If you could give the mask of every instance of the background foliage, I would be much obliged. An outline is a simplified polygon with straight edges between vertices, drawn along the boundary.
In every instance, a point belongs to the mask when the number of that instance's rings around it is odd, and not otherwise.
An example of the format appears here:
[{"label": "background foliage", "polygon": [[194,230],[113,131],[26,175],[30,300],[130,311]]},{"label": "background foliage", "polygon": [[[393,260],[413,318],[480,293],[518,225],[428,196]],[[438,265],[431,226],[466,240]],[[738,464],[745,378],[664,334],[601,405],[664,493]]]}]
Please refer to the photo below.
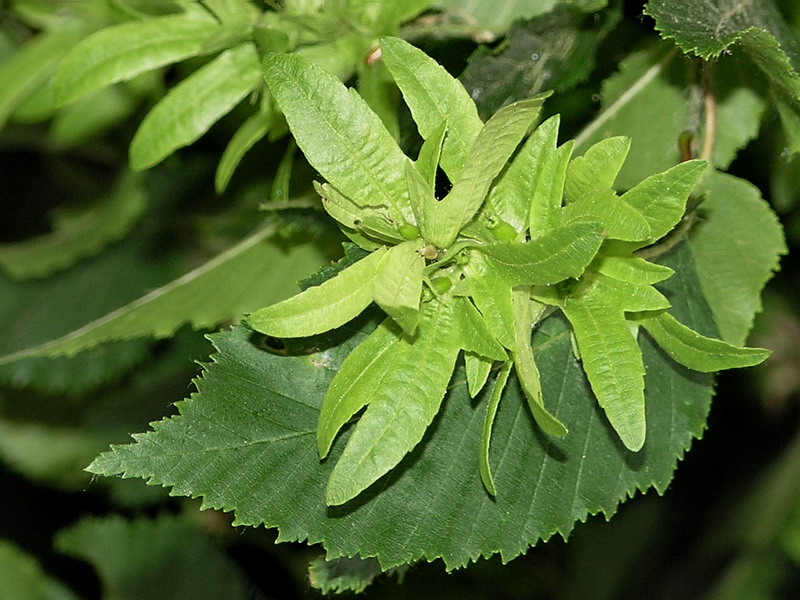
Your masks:
[{"label": "background foliage", "polygon": [[[367,597],[473,597],[490,584],[497,598],[790,598],[800,592],[800,439],[797,435],[800,331],[796,307],[800,128],[800,8],[777,0],[627,3],[597,0],[515,2],[151,0],[5,0],[0,5],[0,173],[5,218],[0,226],[0,476],[6,509],[0,522],[0,598],[140,598],[169,589],[168,597],[316,597],[319,592],[366,588]],[[310,348],[278,347],[237,325],[242,315],[296,293],[296,283],[342,255],[341,236],[321,210],[312,185],[315,173],[292,144],[285,122],[261,78],[260,55],[268,51],[295,51],[355,86],[412,157],[420,142],[382,64],[366,60],[381,35],[397,35],[424,49],[463,82],[484,120],[506,103],[552,89],[545,116],[561,113],[562,142],[574,137],[577,155],[608,135],[629,135],[633,150],[617,183],[622,190],[692,154],[705,154],[721,172],[705,179],[703,203],[690,238],[665,257],[666,264],[684,267],[666,288],[678,315],[701,332],[772,348],[774,356],[759,368],[720,375],[711,409],[712,379],[678,369],[649,342],[643,342],[649,383],[663,401],[648,403],[650,428],[670,452],[624,455],[576,367],[563,321],[549,318],[534,339],[541,368],[548,397],[570,398],[556,414],[582,426],[558,451],[578,457],[584,443],[594,451],[576,463],[552,459],[535,435],[518,389],[512,387],[495,423],[494,457],[508,449],[495,473],[500,495],[493,502],[479,486],[476,445],[487,401],[471,403],[458,371],[432,443],[410,455],[387,489],[332,517],[321,498],[331,463],[317,461],[313,440],[318,398],[334,369],[375,318],[372,314]],[[139,479],[93,478],[83,469],[112,444],[124,444],[94,461],[95,472],[122,472],[172,486],[172,495]],[[324,559],[321,547],[273,541],[323,541],[330,557],[359,552],[379,559]],[[198,391],[175,408],[193,377]],[[250,442],[265,437],[276,440],[264,451]],[[782,270],[760,296],[782,254]],[[607,485],[609,468],[620,474],[616,487]],[[692,444],[673,480],[675,460]],[[770,205],[786,230],[785,247]],[[714,132],[708,124],[709,101],[715,110]],[[484,531],[500,531],[488,548]],[[252,404],[266,390],[272,402]],[[546,485],[567,478],[575,487]],[[687,129],[694,140],[677,143]]]}]

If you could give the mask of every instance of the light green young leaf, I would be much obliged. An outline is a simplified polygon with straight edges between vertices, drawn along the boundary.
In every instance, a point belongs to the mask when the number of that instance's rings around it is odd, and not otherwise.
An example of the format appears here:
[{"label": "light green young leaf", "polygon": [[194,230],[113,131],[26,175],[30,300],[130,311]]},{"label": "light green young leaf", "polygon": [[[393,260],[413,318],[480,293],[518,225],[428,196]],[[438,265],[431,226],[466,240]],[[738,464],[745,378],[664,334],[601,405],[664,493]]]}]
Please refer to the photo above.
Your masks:
[{"label": "light green young leaf", "polygon": [[540,113],[543,98],[532,98],[504,107],[489,119],[477,136],[459,177],[454,182],[452,190],[437,206],[438,213],[448,215],[444,220],[453,225],[440,240],[430,240],[439,247],[449,247],[455,239],[460,229],[472,219],[483,203],[493,181],[507,163],[509,158]]},{"label": "light green young leaf", "polygon": [[646,436],[644,382],[644,366],[642,360],[642,352],[625,319],[623,309],[605,304],[601,299],[591,293],[580,297],[567,299],[562,308],[573,328],[585,371],[598,402],[626,448],[632,451],[641,450]]},{"label": "light green young leaf", "polygon": [[0,244],[0,267],[13,277],[18,279],[44,277],[71,265],[81,259],[95,254],[108,244],[122,238],[139,219],[146,209],[147,201],[141,177],[128,173],[123,175],[106,197],[90,205],[73,211],[56,214],[53,224],[53,232],[17,243]]},{"label": "light green young leaf", "polygon": [[357,94],[349,92],[335,76],[297,56],[280,54],[272,54],[265,59],[264,75],[272,93],[283,112],[298,145],[303,151],[308,161],[340,192],[358,206],[383,206],[392,211],[392,218],[412,221],[404,166],[408,160],[378,117]]},{"label": "light green young leaf", "polygon": [[421,235],[424,239],[440,248],[446,247],[444,243],[452,230],[458,231],[458,214],[443,209],[441,203],[435,198],[432,186],[428,184],[415,166],[410,161],[405,164],[404,169],[408,188],[408,192],[413,213]]},{"label": "light green young leaf", "polygon": [[389,219],[381,210],[370,207],[361,208],[331,185],[314,182],[315,189],[323,201],[323,209],[348,230],[358,232],[386,243],[396,244],[404,239]]},{"label": "light green young leaf", "polygon": [[255,113],[244,122],[232,137],[221,157],[215,173],[215,189],[218,194],[222,194],[226,189],[235,170],[246,153],[260,140],[268,133],[275,119],[275,114],[271,111],[266,113],[262,110]]},{"label": "light green young leaf", "polygon": [[470,398],[475,398],[485,385],[491,372],[494,361],[470,352],[463,353],[465,365],[465,371]]},{"label": "light green young leaf", "polygon": [[591,293],[602,299],[603,303],[616,308],[620,308],[626,312],[652,311],[668,309],[671,305],[669,300],[654,287],[648,284],[643,285],[619,280],[599,273],[592,273],[590,278]]},{"label": "light green young leaf", "polygon": [[196,13],[145,19],[105,28],[84,39],[64,58],[54,81],[54,96],[57,105],[62,105],[75,100],[105,86],[134,78],[138,74],[197,55],[200,51],[205,41],[220,26],[211,15],[203,17]]},{"label": "light green young leaf", "polygon": [[607,238],[628,241],[640,241],[649,239],[651,235],[651,228],[646,217],[638,210],[623,200],[611,189],[596,189],[592,191],[582,194],[580,198],[564,207],[561,211],[563,222],[567,223],[575,221],[594,221],[604,224]]},{"label": "light green young leaf", "polygon": [[656,283],[666,280],[674,274],[674,270],[668,267],[650,262],[644,259],[633,256],[619,256],[602,254],[593,266],[602,274],[620,281],[643,285]]},{"label": "light green young leaf", "polygon": [[479,460],[479,468],[482,481],[486,489],[492,496],[496,496],[497,493],[491,470],[490,459],[490,446],[492,429],[496,416],[500,401],[513,365],[513,361],[509,360],[504,363],[495,380],[489,401],[482,431]]},{"label": "light green young leaf", "polygon": [[397,322],[407,335],[413,335],[416,331],[420,316],[420,300],[422,292],[423,276],[425,261],[418,251],[422,244],[420,240],[403,242],[389,249],[381,272],[375,282],[373,297],[375,303]]},{"label": "light green young leaf", "polygon": [[518,288],[513,291],[513,301],[515,332],[515,347],[512,355],[515,372],[526,397],[529,408],[536,422],[544,432],[559,438],[565,436],[568,432],[567,428],[545,407],[541,384],[541,376],[535,361],[531,343],[532,328],[531,301],[529,290],[524,288]]},{"label": "light green young leaf", "polygon": [[40,33],[18,49],[7,59],[0,64],[0,130],[4,127],[9,116],[35,92],[51,75],[61,61],[65,52],[79,41],[82,32],[71,30],[62,30]]},{"label": "light green young leaf", "polygon": [[424,180],[428,185],[432,192],[435,188],[437,170],[441,157],[442,149],[447,130],[447,121],[442,121],[439,126],[435,127],[424,141],[417,158],[415,165]]},{"label": "light green young leaf", "polygon": [[600,189],[613,189],[613,185],[628,155],[631,144],[631,139],[623,136],[617,136],[603,139],[591,146],[584,154],[573,159],[568,165],[565,187],[565,195],[568,202],[574,202],[590,192]]},{"label": "light green young leaf", "polygon": [[678,362],[691,369],[702,372],[714,372],[725,369],[748,367],[759,364],[768,358],[771,351],[759,348],[739,347],[720,340],[704,336],[684,325],[667,312],[637,320],[669,356]]},{"label": "light green young leaf", "polygon": [[292,338],[309,336],[335,329],[359,315],[373,300],[375,284],[384,267],[387,253],[386,248],[382,247],[345,269],[329,280],[317,286],[311,287],[293,297],[276,304],[259,309],[245,320],[252,329],[271,336]]},{"label": "light green young leaf", "polygon": [[402,348],[400,331],[388,318],[348,355],[327,390],[320,414],[317,432],[317,446],[320,457],[325,458],[330,450],[332,444],[341,428],[360,410],[370,402],[376,391],[383,385],[382,381],[386,374],[395,368],[394,363]]},{"label": "light green young leaf", "polygon": [[655,241],[667,234],[681,220],[689,196],[708,166],[704,161],[690,160],[679,164],[666,171],[652,175],[621,196],[623,200],[642,213],[651,227],[650,241]]},{"label": "light green young leaf", "polygon": [[329,479],[326,492],[327,505],[340,505],[354,498],[392,469],[419,443],[439,409],[451,377],[460,348],[459,332],[453,325],[453,305],[435,299],[423,305],[422,318],[417,336],[413,339],[403,338],[394,352],[393,368],[385,372],[380,385],[374,391],[366,411],[359,421]]},{"label": "light green young leaf", "polygon": [[601,224],[592,222],[581,222],[563,225],[543,234],[537,238],[525,243],[503,242],[479,246],[478,250],[485,254],[491,266],[510,286],[527,285],[545,285],[559,282],[565,279],[579,277],[597,253],[603,240],[603,228]]},{"label": "light green young leaf", "polygon": [[507,348],[512,349],[515,345],[514,317],[511,288],[492,266],[488,258],[478,251],[472,251],[469,261],[464,267],[469,292],[473,300],[483,316],[487,326],[495,338]]},{"label": "light green young leaf", "polygon": [[358,78],[358,92],[370,108],[377,114],[388,131],[395,140],[400,139],[400,130],[398,106],[400,98],[400,94],[389,72],[384,63],[380,61],[375,64],[367,64],[360,60],[356,66]]},{"label": "light green young leaf", "polygon": [[[244,312],[253,310],[267,303],[283,300],[296,288],[296,281],[324,264],[329,258],[315,243],[297,244],[287,249],[269,239],[276,232],[272,226],[258,231],[213,259],[179,278],[69,333],[33,347],[0,357],[0,364],[34,356],[70,356],[108,341],[150,336],[161,338],[170,336],[183,325],[189,323],[196,329],[215,327],[225,321],[238,320]],[[254,282],[267,280],[269,285],[255,285]]]},{"label": "light green young leaf", "polygon": [[508,357],[503,347],[489,329],[484,318],[475,307],[470,299],[465,297],[460,297],[455,300],[454,326],[461,332],[461,347],[466,351],[488,359],[497,360],[506,360]]},{"label": "light green young leaf", "polygon": [[[92,93],[69,105],[54,112],[49,134],[52,142],[61,148],[73,148],[94,139],[128,119],[138,107],[139,99],[136,92],[127,87],[121,85],[103,88]],[[14,119],[18,119],[18,113],[14,113]]]},{"label": "light green young leaf", "polygon": [[382,57],[400,89],[422,136],[425,140],[445,122],[448,130],[442,149],[441,166],[452,182],[457,180],[466,161],[475,140],[483,126],[474,103],[460,82],[455,79],[441,66],[420,50],[397,38],[386,37],[381,39]]},{"label": "light green young leaf", "polygon": [[249,93],[257,87],[260,81],[260,64],[254,44],[246,43],[224,52],[174,87],[145,117],[135,135],[130,148],[130,162],[132,169],[141,170],[154,166],[177,149],[192,143],[205,133],[217,120],[229,112]]},{"label": "light green young leaf", "polygon": [[530,187],[525,191],[530,199],[527,225],[530,229],[532,237],[548,231],[559,223],[559,212],[563,198],[566,173],[573,146],[571,141],[558,148],[557,142],[560,117],[557,115],[550,118],[537,128],[526,145],[531,145],[524,155],[532,168],[529,183]]}]

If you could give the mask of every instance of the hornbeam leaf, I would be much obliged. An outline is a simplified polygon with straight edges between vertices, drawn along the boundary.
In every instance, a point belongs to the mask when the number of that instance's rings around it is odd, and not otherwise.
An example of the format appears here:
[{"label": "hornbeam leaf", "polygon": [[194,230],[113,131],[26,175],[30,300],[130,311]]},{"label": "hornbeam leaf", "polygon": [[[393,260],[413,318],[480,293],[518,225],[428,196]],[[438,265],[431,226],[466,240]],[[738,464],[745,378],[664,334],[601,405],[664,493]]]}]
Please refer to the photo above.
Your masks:
[{"label": "hornbeam leaf", "polygon": [[447,121],[442,121],[439,126],[434,128],[429,135],[424,141],[420,149],[415,165],[432,192],[435,190],[436,176],[437,170],[441,157],[442,148],[447,130]]},{"label": "hornbeam leaf", "polygon": [[669,232],[682,218],[688,198],[707,166],[704,161],[691,160],[679,164],[664,172],[652,175],[621,196],[623,200],[642,213],[649,223],[651,230],[651,241],[658,240]]},{"label": "hornbeam leaf", "polygon": [[268,335],[279,337],[305,337],[325,332],[338,327],[358,316],[373,300],[375,284],[384,267],[387,251],[385,247],[381,247],[320,285],[311,287],[293,297],[273,305],[258,309],[246,319],[247,324],[255,330]]},{"label": "hornbeam leaf", "polygon": [[413,335],[416,331],[420,316],[420,300],[422,292],[423,276],[425,261],[418,251],[422,244],[420,240],[404,242],[389,249],[381,272],[375,282],[373,297],[376,304],[398,323],[406,334]]},{"label": "hornbeam leaf", "polygon": [[145,117],[133,138],[129,151],[131,168],[141,171],[157,164],[176,150],[195,141],[223,116],[229,112],[248,94],[258,86],[260,80],[258,55],[253,43],[245,43],[221,54],[175,86]]},{"label": "hornbeam leaf", "polygon": [[644,259],[630,255],[620,256],[601,254],[592,266],[600,273],[617,280],[641,285],[654,284],[665,280],[672,276],[675,271],[668,267],[650,262]]},{"label": "hornbeam leaf", "polygon": [[351,92],[332,74],[298,56],[285,54],[270,54],[265,60],[264,75],[270,90],[284,114],[297,143],[312,166],[339,191],[358,206],[383,206],[394,211],[393,217],[412,221],[404,168],[408,160],[378,117],[357,94]]},{"label": "hornbeam leaf", "polygon": [[608,238],[629,241],[637,241],[646,240],[651,237],[651,228],[646,217],[638,210],[617,196],[612,189],[597,189],[583,195],[577,200],[569,204],[562,209],[562,221],[567,223],[574,221],[585,221],[589,220],[599,222],[605,226]]},{"label": "hornbeam leaf", "polygon": [[485,254],[492,268],[511,286],[526,285],[545,285],[580,276],[596,254],[603,240],[603,226],[593,222],[579,222],[560,226],[528,242],[521,243],[504,242],[479,246],[478,250]]},{"label": "hornbeam leaf", "polygon": [[759,364],[768,358],[771,352],[767,349],[739,347],[720,340],[703,336],[681,323],[666,311],[654,317],[644,318],[638,321],[670,357],[687,367],[700,372],[714,372],[725,369],[747,367]]},{"label": "hornbeam leaf", "polygon": [[381,385],[374,390],[367,409],[357,424],[331,474],[326,491],[326,502],[330,505],[341,505],[353,499],[396,466],[420,441],[439,410],[452,374],[460,347],[459,331],[453,325],[453,305],[434,299],[424,305],[418,334],[412,339],[403,338],[392,354],[392,369],[382,371]]},{"label": "hornbeam leaf", "polygon": [[505,389],[508,378],[513,366],[513,362],[509,360],[504,363],[495,380],[492,390],[484,421],[481,439],[480,456],[479,461],[481,478],[486,489],[492,496],[496,496],[497,492],[491,470],[490,459],[490,446],[492,430],[501,398]]},{"label": "hornbeam leaf", "polygon": [[376,328],[345,360],[328,388],[320,413],[317,434],[317,446],[320,457],[325,459],[338,432],[356,413],[369,403],[375,392],[382,384],[382,380],[394,367],[394,362],[402,347],[398,330],[388,319]]},{"label": "hornbeam leaf", "polygon": [[529,187],[524,193],[530,198],[526,224],[530,229],[533,238],[541,234],[548,231],[558,224],[558,212],[562,204],[566,172],[573,146],[572,142],[557,148],[557,141],[560,118],[557,114],[539,126],[529,139],[521,156],[532,168],[528,183]]},{"label": "hornbeam leaf", "polygon": [[471,398],[475,398],[485,385],[491,372],[494,361],[466,351],[463,355],[465,364],[464,368],[468,386],[469,394]]},{"label": "hornbeam leaf", "polygon": [[643,447],[646,435],[644,380],[645,372],[640,348],[627,323],[622,309],[606,305],[591,293],[577,298],[569,298],[561,308],[571,323],[582,359],[583,366],[598,402],[626,448],[632,451],[638,451]]},{"label": "hornbeam leaf", "polygon": [[617,136],[604,139],[589,147],[583,156],[579,156],[573,159],[568,166],[565,187],[565,195],[568,201],[576,201],[589,192],[600,189],[613,189],[613,185],[630,151],[631,139],[623,136]]},{"label": "hornbeam leaf", "polygon": [[602,298],[604,303],[622,309],[626,312],[654,311],[667,309],[671,306],[669,300],[652,285],[626,282],[596,272],[591,274],[589,278],[593,293]]},{"label": "hornbeam leaf", "polygon": [[140,74],[199,54],[205,42],[220,26],[211,15],[201,16],[199,12],[185,14],[151,18],[105,28],[84,39],[69,52],[61,64],[54,83],[54,95],[57,106],[69,103],[98,89],[120,81],[129,80]]},{"label": "hornbeam leaf", "polygon": [[323,206],[328,214],[349,230],[356,230],[370,237],[380,240],[385,243],[397,244],[403,239],[397,228],[386,214],[381,209],[369,207],[360,208],[349,198],[345,196],[329,184],[314,182],[314,188],[321,197]]},{"label": "hornbeam leaf", "polygon": [[493,269],[487,257],[477,251],[472,251],[469,262],[464,267],[469,293],[483,316],[488,328],[496,339],[507,348],[512,349],[515,345],[514,314],[512,300],[512,291],[497,271]]},{"label": "hornbeam leaf", "polygon": [[503,347],[490,331],[483,316],[478,311],[469,299],[465,297],[455,299],[455,324],[461,335],[461,346],[464,350],[489,359],[498,360],[506,360],[508,357]]},{"label": "hornbeam leaf", "polygon": [[410,109],[422,137],[427,140],[445,122],[447,130],[441,153],[441,166],[451,181],[455,181],[461,173],[474,142],[483,126],[474,103],[464,87],[441,66],[423,52],[404,41],[397,38],[386,37],[381,39],[382,56]]}]

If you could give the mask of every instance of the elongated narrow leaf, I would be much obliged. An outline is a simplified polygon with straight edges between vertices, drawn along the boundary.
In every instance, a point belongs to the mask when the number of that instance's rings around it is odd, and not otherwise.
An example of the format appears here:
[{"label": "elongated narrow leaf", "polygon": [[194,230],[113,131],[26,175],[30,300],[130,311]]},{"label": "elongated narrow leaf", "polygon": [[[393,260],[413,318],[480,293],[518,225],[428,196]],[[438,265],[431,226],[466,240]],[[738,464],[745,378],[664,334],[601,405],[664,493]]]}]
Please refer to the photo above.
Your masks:
[{"label": "elongated narrow leaf", "polygon": [[402,347],[398,329],[387,320],[354,349],[345,360],[328,388],[320,413],[317,434],[317,445],[319,454],[322,459],[327,455],[336,436],[342,427],[360,410],[369,403],[375,393],[383,384],[383,379],[394,367],[394,362]]},{"label": "elongated narrow leaf", "polygon": [[601,223],[605,226],[608,238],[629,241],[639,241],[646,240],[652,237],[650,224],[645,216],[638,210],[617,196],[612,189],[599,189],[585,194],[562,209],[562,220],[567,223],[572,221],[589,220]]},{"label": "elongated narrow leaf", "polygon": [[528,290],[524,288],[514,289],[513,296],[515,335],[515,347],[512,355],[515,372],[526,397],[529,408],[538,426],[545,432],[556,437],[564,437],[568,431],[564,424],[545,407],[541,381],[541,375],[536,363],[531,345],[532,319],[530,305],[531,301]]},{"label": "elongated narrow leaf", "polygon": [[441,156],[442,148],[447,130],[447,121],[442,121],[439,126],[434,128],[422,144],[415,166],[432,191],[435,189],[436,179],[436,175]]},{"label": "elongated narrow leaf", "polygon": [[479,250],[484,253],[492,266],[509,285],[545,285],[580,276],[596,254],[603,239],[603,229],[601,224],[590,222],[579,222],[558,227],[528,242],[522,243],[499,243],[480,246]]},{"label": "elongated narrow leaf", "polygon": [[246,153],[260,140],[268,133],[273,124],[275,116],[272,112],[266,113],[259,111],[245,121],[232,137],[221,157],[215,175],[215,189],[219,195],[224,192],[235,170]]},{"label": "elongated narrow leaf", "polygon": [[390,210],[395,209],[395,217],[411,220],[404,166],[408,160],[377,116],[358,95],[348,91],[335,76],[295,55],[272,54],[265,59],[264,75],[272,93],[284,114],[297,143],[310,163],[339,191],[359,206],[383,206]]},{"label": "elongated narrow leaf", "polygon": [[359,315],[373,300],[375,283],[382,271],[386,257],[386,248],[381,248],[354,264],[348,267],[331,279],[317,286],[310,287],[298,295],[271,306],[265,307],[256,311],[247,318],[247,324],[255,330],[265,334],[280,337],[303,337],[325,332],[340,326]]},{"label": "elongated narrow leaf", "polygon": [[490,447],[492,430],[501,398],[505,389],[508,378],[513,366],[513,362],[509,360],[505,362],[498,374],[494,382],[482,429],[479,464],[480,468],[481,479],[486,489],[492,496],[496,496],[497,492],[492,474],[490,462]]},{"label": "elongated narrow leaf", "polygon": [[323,201],[323,207],[328,214],[349,230],[357,230],[362,233],[385,243],[396,243],[403,240],[400,233],[396,230],[396,226],[381,209],[372,207],[360,207],[349,198],[345,196],[332,186],[328,184],[321,184],[314,182],[315,189]]},{"label": "elongated narrow leaf", "polygon": [[441,203],[435,198],[432,186],[428,184],[415,166],[408,161],[404,167],[411,206],[422,238],[440,248],[445,247],[445,241],[452,230],[458,231],[458,217],[457,213],[441,209]]},{"label": "elongated narrow leaf", "polygon": [[427,139],[444,121],[447,125],[447,132],[442,150],[441,165],[451,181],[455,181],[460,174],[475,140],[483,126],[474,103],[460,82],[455,79],[442,67],[420,50],[399,38],[381,38],[383,59],[399,87],[423,138]]},{"label": "elongated narrow leaf", "polygon": [[220,118],[229,112],[260,83],[260,64],[254,45],[246,43],[226,51],[173,88],[153,109],[145,118],[136,133],[130,147],[130,165],[137,170],[146,169],[160,162],[177,149],[192,143],[205,133]]},{"label": "elongated narrow leaf", "polygon": [[483,317],[468,298],[462,297],[455,300],[455,324],[461,335],[461,348],[476,355],[495,360],[507,360],[506,352],[489,329]]},{"label": "elongated narrow leaf", "polygon": [[359,421],[342,454],[331,473],[326,492],[326,500],[329,505],[340,505],[354,498],[397,465],[420,441],[439,410],[455,365],[456,358],[460,350],[458,330],[453,327],[452,306],[434,299],[425,305],[418,335],[411,341],[404,339],[394,354],[393,368],[386,372],[379,387],[375,389],[366,411]]},{"label": "elongated narrow leaf", "polygon": [[467,278],[467,285],[470,294],[481,313],[489,330],[506,348],[512,349],[515,345],[514,315],[512,301],[512,289],[492,266],[488,258],[477,251],[473,251],[469,261],[464,267]]},{"label": "elongated narrow leaf", "polygon": [[632,451],[639,451],[644,445],[646,434],[644,383],[644,368],[641,351],[625,319],[622,309],[605,305],[591,294],[565,302],[563,309],[574,330],[585,371],[598,402],[626,448]]},{"label": "elongated narrow leaf", "polygon": [[649,318],[643,318],[639,322],[664,350],[676,361],[694,370],[704,372],[713,372],[725,369],[747,367],[759,364],[768,358],[771,351],[759,348],[748,348],[736,346],[723,341],[701,335],[681,323],[668,313],[662,313],[657,316]]},{"label": "elongated narrow leaf", "polygon": [[669,300],[652,285],[632,283],[606,276],[600,273],[591,273],[591,278],[592,293],[602,298],[604,303],[627,312],[652,311],[663,310],[671,306]]},{"label": "elongated narrow leaf", "polygon": [[107,196],[90,205],[71,212],[59,213],[54,220],[52,232],[19,243],[0,244],[0,267],[13,277],[17,279],[43,277],[69,266],[81,259],[95,254],[108,244],[123,237],[144,213],[147,203],[145,192],[141,178],[130,173],[124,174]]},{"label": "elongated narrow leaf", "polygon": [[604,139],[591,146],[583,156],[578,156],[571,161],[568,167],[565,185],[565,195],[569,201],[575,201],[592,191],[599,189],[613,189],[613,185],[628,155],[631,144],[631,139],[623,136],[617,136]]},{"label": "elongated narrow leaf", "polygon": [[666,171],[649,177],[621,196],[622,200],[639,210],[647,220],[651,229],[651,240],[655,241],[668,233],[680,220],[684,213],[687,200],[707,166],[704,161],[692,160],[677,165]]},{"label": "elongated narrow leaf", "polygon": [[203,265],[173,281],[71,332],[41,344],[0,357],[0,364],[37,356],[70,356],[107,341],[149,336],[160,338],[171,336],[178,328],[187,323],[198,329],[213,327],[223,322],[239,319],[243,313],[272,302],[283,300],[296,289],[296,281],[323,265],[330,258],[314,243],[299,244],[286,249],[268,239],[275,233],[274,228],[268,227],[257,232]]},{"label": "elongated narrow leaf", "polygon": [[422,292],[423,272],[425,261],[418,251],[422,245],[420,240],[404,242],[389,249],[381,272],[375,282],[374,292],[373,296],[375,303],[397,322],[406,334],[413,335],[419,322],[420,314],[420,301]]},{"label": "elongated narrow leaf", "polygon": [[532,181],[533,185],[529,193],[531,198],[528,216],[528,226],[533,237],[549,231],[558,224],[559,210],[563,201],[566,172],[573,149],[573,142],[570,141],[560,147],[556,147],[560,118],[556,115],[544,123],[531,137],[532,149],[538,157],[535,167],[535,174]]},{"label": "elongated narrow leaf", "polygon": [[494,361],[470,352],[464,352],[465,373],[470,397],[475,398],[485,385],[491,372]]},{"label": "elongated narrow leaf", "polygon": [[113,83],[132,79],[137,75],[184,59],[199,53],[205,41],[220,26],[209,14],[205,19],[196,13],[146,19],[105,28],[84,39],[63,59],[54,83],[54,94],[57,105],[65,104]]},{"label": "elongated narrow leaf", "polygon": [[658,283],[667,279],[674,274],[674,270],[668,267],[650,262],[641,258],[633,256],[616,256],[603,254],[594,265],[598,272],[617,280],[641,285]]}]

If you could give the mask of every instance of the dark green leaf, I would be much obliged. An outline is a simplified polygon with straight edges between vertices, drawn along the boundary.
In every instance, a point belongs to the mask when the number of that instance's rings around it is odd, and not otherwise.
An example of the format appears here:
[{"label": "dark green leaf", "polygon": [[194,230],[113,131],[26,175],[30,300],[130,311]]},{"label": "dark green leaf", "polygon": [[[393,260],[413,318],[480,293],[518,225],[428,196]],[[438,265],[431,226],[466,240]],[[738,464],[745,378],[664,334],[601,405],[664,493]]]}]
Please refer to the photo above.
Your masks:
[{"label": "dark green leaf", "polygon": [[67,588],[49,576],[42,568],[33,556],[27,554],[8,541],[0,539],[0,597],[18,600],[78,600],[76,596]]}]

